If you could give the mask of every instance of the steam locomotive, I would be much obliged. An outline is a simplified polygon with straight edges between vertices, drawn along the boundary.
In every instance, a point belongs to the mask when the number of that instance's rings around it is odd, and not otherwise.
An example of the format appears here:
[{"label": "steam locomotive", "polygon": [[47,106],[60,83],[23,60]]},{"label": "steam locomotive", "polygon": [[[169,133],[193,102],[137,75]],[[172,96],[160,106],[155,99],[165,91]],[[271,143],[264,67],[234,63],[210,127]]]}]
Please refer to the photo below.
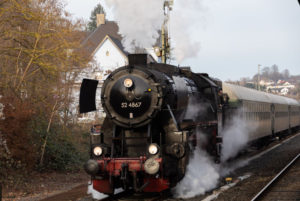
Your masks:
[{"label": "steam locomotive", "polygon": [[[91,175],[94,189],[102,193],[113,194],[116,188],[130,189],[146,192],[160,192],[175,186],[185,175],[190,153],[198,146],[206,149],[216,161],[220,161],[222,140],[222,129],[234,115],[239,115],[251,124],[255,124],[256,128],[250,135],[250,140],[254,140],[265,136],[274,135],[282,131],[297,128],[300,124],[300,104],[295,100],[224,83],[205,74],[194,73],[187,67],[180,67],[164,64],[148,62],[148,56],[144,54],[138,55],[129,55],[129,65],[120,68],[111,73],[104,82],[101,93],[101,100],[106,116],[100,129],[93,129],[91,133],[91,158],[85,165],[86,172]],[[82,83],[80,95],[80,112],[84,113],[96,110],[95,97],[98,81],[94,80],[84,79]],[[206,138],[199,138],[199,133],[203,134]]]}]

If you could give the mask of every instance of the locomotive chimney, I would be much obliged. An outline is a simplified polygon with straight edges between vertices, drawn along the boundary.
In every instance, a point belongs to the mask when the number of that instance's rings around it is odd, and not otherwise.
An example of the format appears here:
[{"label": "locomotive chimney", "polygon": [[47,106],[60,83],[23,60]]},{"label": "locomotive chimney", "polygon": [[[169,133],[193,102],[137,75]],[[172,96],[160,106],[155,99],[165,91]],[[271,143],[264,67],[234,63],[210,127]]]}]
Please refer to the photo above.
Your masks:
[{"label": "locomotive chimney", "polygon": [[146,54],[130,54],[128,55],[129,65],[147,65],[147,63],[148,55]]},{"label": "locomotive chimney", "polygon": [[96,19],[97,23],[97,27],[103,24],[105,24],[105,14],[98,14],[96,15],[97,21]]}]

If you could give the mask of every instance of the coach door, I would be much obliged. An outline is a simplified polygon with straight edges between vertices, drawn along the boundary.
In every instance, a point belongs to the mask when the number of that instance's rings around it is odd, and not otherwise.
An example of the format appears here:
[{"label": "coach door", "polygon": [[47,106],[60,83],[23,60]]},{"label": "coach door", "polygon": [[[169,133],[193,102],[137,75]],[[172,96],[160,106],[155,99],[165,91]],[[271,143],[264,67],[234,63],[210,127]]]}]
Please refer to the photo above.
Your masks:
[{"label": "coach door", "polygon": [[274,133],[275,130],[275,108],[274,104],[271,104],[271,126],[272,136],[275,132]]}]

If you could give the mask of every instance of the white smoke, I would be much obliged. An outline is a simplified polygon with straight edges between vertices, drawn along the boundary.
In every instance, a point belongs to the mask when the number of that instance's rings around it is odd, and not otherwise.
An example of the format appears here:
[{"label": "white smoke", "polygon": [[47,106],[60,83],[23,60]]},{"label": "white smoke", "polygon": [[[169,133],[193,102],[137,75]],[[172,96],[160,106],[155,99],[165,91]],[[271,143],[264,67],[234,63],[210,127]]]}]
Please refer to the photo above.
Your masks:
[{"label": "white smoke", "polygon": [[[126,51],[133,53],[136,47],[143,48],[152,48],[158,39],[165,19],[163,8],[164,2],[166,0],[103,0],[106,8],[110,10],[113,16],[113,18],[118,24],[119,28],[119,32],[123,37],[122,43]],[[199,30],[205,26],[205,21],[208,9],[204,5],[203,0],[175,0],[170,15],[169,37],[171,37],[171,45],[172,53],[175,57],[178,63],[180,63],[185,59],[195,57],[199,54],[201,36],[194,34],[199,32]]]},{"label": "white smoke", "polygon": [[174,190],[174,196],[178,198],[190,198],[204,193],[216,187],[218,183],[220,177],[218,171],[218,166],[214,163],[212,161],[206,153],[198,148],[193,152],[193,154],[190,159],[190,161],[187,167],[187,171],[183,180],[178,183]]},{"label": "white smoke", "polygon": [[207,112],[207,109],[212,106],[211,105],[210,103],[203,102],[199,102],[199,99],[191,97],[188,101],[188,105],[183,117],[183,119],[187,119],[196,120],[197,117],[201,116],[205,116]]},{"label": "white smoke", "polygon": [[119,32],[123,37],[122,43],[126,51],[130,52],[134,51],[135,47],[146,48],[152,47],[156,42],[159,35],[159,31],[161,28],[164,21],[164,17],[163,6],[164,0],[104,0],[105,4],[109,7],[113,14],[114,18],[117,22],[119,27]]},{"label": "white smoke", "polygon": [[185,59],[192,57],[196,57],[200,50],[200,44],[199,39],[202,37],[198,35],[192,35],[192,33],[197,33],[202,26],[203,28],[204,20],[204,15],[203,14],[207,11],[203,4],[203,0],[175,0],[173,9],[170,14],[171,15],[170,28],[170,32],[172,43],[172,47],[174,47],[172,54],[173,53],[176,59],[179,64]]},{"label": "white smoke", "polygon": [[108,196],[104,194],[99,192],[94,189],[92,184],[90,184],[89,183],[88,188],[87,194],[91,194],[94,200],[95,199],[99,200],[107,197],[108,197]]},{"label": "white smoke", "polygon": [[237,168],[247,165],[249,161],[232,161],[231,163],[227,163],[226,160],[237,155],[241,149],[245,147],[249,139],[249,134],[257,127],[255,126],[250,127],[248,123],[241,117],[241,113],[238,113],[233,117],[229,123],[225,128],[223,134],[223,141],[221,157],[222,162],[221,164],[217,164],[209,157],[205,151],[200,149],[207,141],[207,135],[203,134],[200,130],[197,130],[197,147],[193,153],[191,154],[190,159],[185,176],[182,181],[180,181],[174,189],[174,196],[180,198],[189,198],[197,196],[205,193],[217,187],[219,179],[222,177],[224,177],[232,172]]},{"label": "white smoke", "polygon": [[248,122],[242,118],[241,112],[237,112],[239,113],[232,118],[229,122],[224,129],[222,133],[223,138],[222,149],[221,158],[222,162],[234,157],[244,148],[245,148],[249,140],[249,134],[256,129],[255,125],[250,126]]},{"label": "white smoke", "polygon": [[221,164],[219,171],[221,177],[224,177],[235,171],[237,169],[245,166],[249,164],[249,160],[247,159],[248,160],[242,159],[244,160],[239,160],[235,161],[227,162]]},{"label": "white smoke", "polygon": [[[93,199],[100,200],[108,197],[108,195],[101,193],[97,191],[93,188],[93,184],[88,184],[88,189],[87,194],[92,195]],[[116,188],[114,194],[117,194],[123,192],[123,189],[122,188],[118,188],[117,190]]]}]

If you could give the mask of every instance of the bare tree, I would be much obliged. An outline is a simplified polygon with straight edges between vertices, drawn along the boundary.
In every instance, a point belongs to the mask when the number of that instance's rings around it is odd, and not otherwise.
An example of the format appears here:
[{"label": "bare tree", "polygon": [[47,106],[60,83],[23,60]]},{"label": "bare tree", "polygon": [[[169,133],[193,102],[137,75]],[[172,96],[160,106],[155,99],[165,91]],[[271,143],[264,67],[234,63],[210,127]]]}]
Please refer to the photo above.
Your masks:
[{"label": "bare tree", "polygon": [[283,70],[282,74],[284,79],[287,80],[290,78],[290,74],[288,69],[284,69],[286,70]]}]

